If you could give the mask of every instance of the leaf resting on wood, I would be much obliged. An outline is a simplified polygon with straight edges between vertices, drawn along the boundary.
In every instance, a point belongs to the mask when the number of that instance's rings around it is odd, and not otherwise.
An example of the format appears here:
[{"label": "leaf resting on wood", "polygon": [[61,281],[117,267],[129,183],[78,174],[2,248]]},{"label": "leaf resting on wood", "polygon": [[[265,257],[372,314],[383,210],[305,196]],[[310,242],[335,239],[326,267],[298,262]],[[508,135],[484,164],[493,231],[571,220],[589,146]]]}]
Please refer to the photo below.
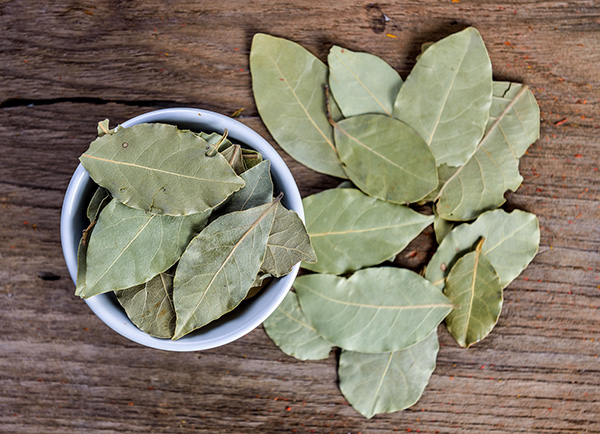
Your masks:
[{"label": "leaf resting on wood", "polygon": [[289,291],[284,300],[271,316],[265,321],[263,325],[266,332],[273,341],[283,352],[300,360],[317,360],[327,358],[333,346],[320,336],[301,310],[296,294]]},{"label": "leaf resting on wood", "polygon": [[443,240],[428,265],[426,271],[426,278],[440,288],[444,287],[446,277],[457,260],[466,253],[472,251],[481,237],[485,238],[482,250],[498,274],[503,288],[507,286],[526,268],[537,252],[540,238],[539,224],[536,215],[515,209],[510,214],[500,209],[483,213],[472,224],[462,224],[454,228]]},{"label": "leaf resting on wood", "polygon": [[302,267],[311,271],[339,274],[378,264],[397,254],[428,225],[433,221],[433,216],[424,216],[404,206],[388,203],[366,195],[360,191],[350,188],[338,188],[325,191],[308,197],[303,200],[306,216],[306,227],[311,237],[312,244],[317,256],[317,262],[313,264],[303,263]]},{"label": "leaf resting on wood", "polygon": [[279,145],[296,160],[308,167],[319,172],[342,178],[347,177],[339,160],[333,138],[333,129],[326,116],[324,87],[328,81],[328,68],[320,60],[296,43],[261,33],[256,33],[253,38],[250,56],[250,64],[254,97],[260,115],[267,128]]},{"label": "leaf resting on wood", "polygon": [[447,37],[429,46],[421,56],[400,90],[395,105],[394,116],[414,128],[431,148],[438,165],[445,163],[451,166],[463,165],[473,153],[485,130],[492,100],[492,72],[490,59],[482,39],[478,31],[471,27]]},{"label": "leaf resting on wood", "polygon": [[385,115],[360,115],[335,123],[335,139],[340,159],[349,178],[360,189],[371,196],[394,203],[403,204],[420,201],[437,187],[438,181],[435,158],[426,143],[413,128],[403,122]]},{"label": "leaf resting on wood", "polygon": [[483,238],[478,244],[475,250],[462,256],[451,269],[447,277],[444,293],[457,307],[446,317],[445,322],[449,331],[460,346],[469,347],[487,336],[491,331],[497,322],[501,312],[503,296],[501,283],[498,275],[482,250]]},{"label": "leaf resting on wood", "polygon": [[402,80],[397,72],[383,60],[376,56],[366,53],[356,52],[336,46],[332,46],[328,55],[329,71],[329,85],[332,93],[345,118],[369,113],[376,114],[392,115],[395,100],[402,84]]},{"label": "leaf resting on wood", "polygon": [[343,349],[360,352],[375,353],[398,350],[412,345],[428,336],[448,314],[454,305],[436,288],[418,274],[406,269],[387,267],[361,269],[347,279],[337,276],[321,274],[306,275],[297,278],[294,284],[303,311],[319,334],[333,344]]},{"label": "leaf resting on wood", "polygon": [[340,356],[338,374],[341,392],[352,406],[356,410],[364,416],[370,418],[377,414],[393,412],[405,409],[415,404],[421,396],[435,368],[437,355],[439,348],[437,330],[433,330],[429,336],[414,345],[398,351],[370,354],[343,350]]}]

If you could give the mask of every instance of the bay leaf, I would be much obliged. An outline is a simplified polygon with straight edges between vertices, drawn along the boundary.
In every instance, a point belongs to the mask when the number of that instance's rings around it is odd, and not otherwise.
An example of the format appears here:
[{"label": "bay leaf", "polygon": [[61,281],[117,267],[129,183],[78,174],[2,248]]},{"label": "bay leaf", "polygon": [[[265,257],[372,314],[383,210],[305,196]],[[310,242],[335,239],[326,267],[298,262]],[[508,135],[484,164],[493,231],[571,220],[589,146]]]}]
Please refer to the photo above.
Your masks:
[{"label": "bay leaf", "polygon": [[237,212],[230,213],[216,219],[191,241],[181,258],[175,275],[173,299],[177,317],[176,328],[173,339],[178,339],[218,318],[235,308],[246,296],[258,273],[265,254],[268,236],[272,226],[278,199],[268,204]]},{"label": "bay leaf", "polygon": [[269,274],[262,271],[259,271],[252,285],[245,298],[246,300],[255,296],[267,286],[272,280],[272,276]]},{"label": "bay leaf", "polygon": [[273,192],[273,184],[270,172],[270,164],[269,160],[265,160],[240,175],[245,182],[245,186],[233,194],[222,206],[218,207],[213,218],[237,211],[242,211],[254,207],[266,204],[272,202]]},{"label": "bay leaf", "polygon": [[345,118],[370,113],[377,113],[392,116],[395,100],[402,85],[402,80],[397,72],[382,59],[369,53],[356,52],[337,46],[332,46],[328,55],[329,73],[329,87]]},{"label": "bay leaf", "polygon": [[424,51],[401,88],[395,103],[394,116],[412,126],[424,139],[431,149],[438,165],[445,163],[451,166],[463,165],[473,153],[478,143],[483,136],[488,119],[492,96],[492,72],[490,59],[482,39],[478,31],[471,27],[447,37],[431,45]]},{"label": "bay leaf", "polygon": [[146,283],[114,292],[116,297],[131,321],[141,330],[152,336],[160,338],[171,338],[175,329],[175,312],[172,299],[173,295],[173,286],[174,268],[154,277]]},{"label": "bay leaf", "polygon": [[246,169],[242,153],[241,145],[234,145],[221,152],[223,156],[234,170],[237,175],[241,175]]},{"label": "bay leaf", "polygon": [[254,97],[260,115],[267,128],[280,146],[296,160],[315,171],[342,178],[347,177],[339,160],[333,138],[333,129],[326,116],[324,87],[328,81],[328,67],[316,57],[298,44],[284,39],[258,33],[253,38],[250,56],[250,64]]},{"label": "bay leaf", "polygon": [[99,137],[101,137],[106,134],[110,134],[114,132],[114,130],[109,129],[109,119],[106,119],[97,123],[97,132]]},{"label": "bay leaf", "polygon": [[502,308],[503,294],[499,276],[486,256],[482,251],[483,237],[477,245],[475,251],[467,253],[457,261],[450,271],[447,277],[444,293],[457,307],[446,317],[445,322],[448,330],[460,346],[467,348],[486,337],[491,331],[497,322]]},{"label": "bay leaf", "polygon": [[132,287],[146,282],[158,274],[167,270],[177,261],[194,235],[206,225],[210,212],[177,217],[152,214],[123,205],[115,198],[100,212],[98,219],[88,243],[86,277],[85,286],[77,288],[76,295],[85,298],[111,291]]},{"label": "bay leaf", "polygon": [[76,288],[76,294],[85,292],[85,288],[87,267],[87,243],[84,237],[82,237],[79,242],[78,246],[77,255],[77,265]]},{"label": "bay leaf", "polygon": [[437,187],[438,181],[435,158],[425,142],[414,129],[399,120],[383,115],[360,115],[340,121],[335,126],[335,139],[340,159],[349,178],[358,188],[371,196],[395,203],[406,203],[417,202]]},{"label": "bay leaf", "polygon": [[393,412],[403,410],[415,404],[420,398],[431,377],[436,365],[436,360],[439,348],[437,329],[423,340],[406,348],[397,351],[371,354],[342,350],[339,361],[338,374],[340,389],[342,393],[354,409],[369,419],[377,414]]},{"label": "bay leaf", "polygon": [[107,190],[99,186],[94,193],[88,205],[86,214],[90,223],[95,221],[103,207],[110,202],[111,199],[110,194]]},{"label": "bay leaf", "polygon": [[271,339],[284,353],[301,360],[318,360],[327,358],[332,349],[332,345],[320,336],[301,310],[296,294],[293,292],[288,292],[281,304],[263,324],[266,333]]},{"label": "bay leaf", "polygon": [[261,163],[263,159],[262,155],[258,152],[253,150],[247,149],[242,148],[242,155],[244,163],[246,170],[250,169]]},{"label": "bay leaf", "polygon": [[311,263],[316,263],[316,255],[311,244],[310,238],[302,221],[295,211],[286,209],[280,202],[277,207],[275,217],[267,243],[267,248],[261,268],[264,271],[275,277],[281,277],[290,273],[295,265],[300,262]]},{"label": "bay leaf", "polygon": [[208,144],[194,133],[178,130],[174,125],[160,124],[139,124],[128,128],[118,128],[113,134],[106,134],[92,142],[89,148],[80,158],[81,162],[95,182],[110,191],[111,195],[130,207],[166,215],[187,215],[206,211],[220,204],[230,195],[244,186],[243,180],[237,176],[226,160],[219,153],[210,158],[205,155]]},{"label": "bay leaf", "polygon": [[540,118],[539,108],[532,93],[527,86],[515,83],[494,82],[493,101],[486,133],[470,159],[463,165],[454,171],[442,185],[437,195],[437,211],[444,219],[461,221],[473,219],[483,211],[497,208],[505,202],[504,194],[507,190],[516,191],[522,181],[518,166],[518,160],[539,136]]},{"label": "bay leaf", "polygon": [[454,223],[449,221],[442,218],[438,215],[434,213],[434,217],[433,226],[436,239],[438,246],[442,241],[444,237],[453,229]]},{"label": "bay leaf", "polygon": [[198,133],[194,133],[204,140],[210,144],[213,145],[219,144],[218,152],[222,152],[229,147],[233,146],[232,142],[226,137],[221,134],[215,132],[211,133],[200,132]]},{"label": "bay leaf", "polygon": [[457,226],[444,238],[427,266],[425,277],[441,289],[444,287],[446,277],[457,260],[466,253],[472,251],[481,237],[485,238],[481,252],[485,254],[500,278],[502,289],[507,286],[527,267],[538,251],[540,236],[539,225],[536,215],[515,209],[510,214],[500,209],[483,213],[471,224],[462,224]]},{"label": "bay leaf", "polygon": [[342,182],[335,188],[347,188],[356,189],[356,187],[351,181],[347,180],[346,180]]},{"label": "bay leaf", "polygon": [[314,264],[302,263],[303,268],[318,272],[341,274],[380,263],[397,254],[426,227],[433,222],[433,217],[419,214],[407,207],[382,201],[366,195],[359,190],[347,188],[337,188],[328,190],[302,199],[306,216],[306,227],[318,260]]},{"label": "bay leaf", "polygon": [[438,289],[425,279],[410,270],[390,267],[360,269],[348,279],[332,275],[322,274],[305,275],[297,278],[294,284],[302,310],[320,336],[335,345],[346,350],[369,353],[376,353],[400,350],[424,339],[433,331],[452,309],[453,305]]}]

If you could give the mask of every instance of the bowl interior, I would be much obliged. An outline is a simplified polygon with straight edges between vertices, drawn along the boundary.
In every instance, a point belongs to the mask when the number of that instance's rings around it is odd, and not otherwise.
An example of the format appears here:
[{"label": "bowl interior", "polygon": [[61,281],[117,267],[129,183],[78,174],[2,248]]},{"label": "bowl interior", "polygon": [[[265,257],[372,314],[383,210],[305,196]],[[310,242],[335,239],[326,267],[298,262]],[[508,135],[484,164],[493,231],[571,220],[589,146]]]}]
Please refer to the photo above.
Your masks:
[{"label": "bowl interior", "polygon": [[[213,348],[233,341],[248,333],[262,323],[279,305],[290,288],[298,272],[299,265],[296,265],[291,274],[274,280],[256,296],[243,302],[232,311],[215,321],[176,341],[165,339],[155,338],[138,329],[129,319],[112,293],[98,295],[85,300],[88,305],[101,320],[118,333],[140,344],[159,349],[175,351],[191,351]],[[266,159],[270,160],[275,193],[284,192],[282,202],[286,208],[294,210],[303,220],[304,216],[300,194],[291,173],[277,152],[259,135],[248,127],[233,119],[213,112],[197,109],[182,108],[159,110],[141,115],[121,124],[126,127],[145,122],[160,122],[176,125],[180,128],[209,133],[215,132],[222,134],[227,128],[231,140],[243,146],[257,150]],[[72,279],[76,282],[77,266],[76,255],[78,245],[82,232],[87,226],[86,208],[97,186],[80,164],[72,178],[66,193],[61,216],[61,241],[66,262]]]}]

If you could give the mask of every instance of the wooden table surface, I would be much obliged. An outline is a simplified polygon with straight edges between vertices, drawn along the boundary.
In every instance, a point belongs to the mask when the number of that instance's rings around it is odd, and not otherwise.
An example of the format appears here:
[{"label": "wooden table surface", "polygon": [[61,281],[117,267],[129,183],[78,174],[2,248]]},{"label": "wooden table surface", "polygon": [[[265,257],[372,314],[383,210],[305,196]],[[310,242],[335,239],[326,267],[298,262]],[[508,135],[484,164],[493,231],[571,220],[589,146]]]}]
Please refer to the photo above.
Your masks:
[{"label": "wooden table surface", "polygon": [[[285,433],[385,433],[390,432],[453,433],[600,433],[600,173],[600,5],[599,1],[473,0],[388,1],[379,3],[347,0],[294,1],[186,1],[0,0],[0,353],[0,431],[14,433],[118,432]],[[541,136],[519,163],[525,182],[515,194],[509,194],[507,206],[537,213],[542,233],[540,251],[528,269],[505,290],[505,306],[498,325],[488,338],[470,350],[459,349],[442,325],[439,332],[442,345],[435,372],[421,400],[407,411],[364,419],[347,404],[337,387],[336,354],[323,361],[300,362],[280,352],[260,327],[232,344],[204,352],[172,353],[142,347],[118,335],[103,324],[75,294],[61,253],[59,221],[64,192],[81,155],[95,135],[97,121],[109,117],[114,124],[157,108],[187,106],[229,114],[244,107],[240,120],[272,141],[256,112],[247,58],[253,33],[266,32],[298,41],[324,60],[332,43],[382,56],[406,78],[423,41],[437,40],[469,25],[477,26],[487,43],[496,78],[523,82],[532,87],[542,112]],[[336,185],[336,180],[303,167],[277,148],[288,163],[304,196]],[[436,246],[430,228],[401,253],[396,262],[417,270],[427,262]]]}]

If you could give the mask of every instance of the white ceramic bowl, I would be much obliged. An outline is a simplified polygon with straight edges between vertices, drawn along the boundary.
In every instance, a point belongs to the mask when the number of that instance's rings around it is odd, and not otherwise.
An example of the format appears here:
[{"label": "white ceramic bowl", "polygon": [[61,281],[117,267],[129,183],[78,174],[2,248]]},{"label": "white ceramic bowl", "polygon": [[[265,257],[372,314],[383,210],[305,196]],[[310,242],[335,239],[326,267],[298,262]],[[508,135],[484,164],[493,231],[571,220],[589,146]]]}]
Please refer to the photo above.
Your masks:
[{"label": "white ceramic bowl", "polygon": [[[121,335],[137,343],[154,348],[172,351],[190,351],[203,350],[227,344],[247,334],[263,322],[279,305],[291,287],[300,266],[296,265],[290,274],[280,279],[275,279],[255,297],[244,302],[231,312],[206,326],[176,341],[155,338],[138,329],[128,318],[112,293],[98,295],[85,300],[94,313],[107,325]],[[271,172],[276,191],[285,193],[282,201],[286,208],[294,210],[303,220],[304,216],[301,198],[293,176],[282,159],[266,140],[247,126],[229,117],[205,110],[186,108],[173,108],[155,111],[140,115],[123,123],[122,127],[129,127],[141,123],[158,122],[176,125],[180,128],[222,134],[226,128],[229,133],[229,138],[235,142],[255,149],[271,162]],[[61,214],[61,242],[66,263],[72,279],[76,282],[77,266],[77,250],[82,231],[88,224],[86,214],[87,205],[96,187],[81,163],[77,168],[66,191]]]}]

